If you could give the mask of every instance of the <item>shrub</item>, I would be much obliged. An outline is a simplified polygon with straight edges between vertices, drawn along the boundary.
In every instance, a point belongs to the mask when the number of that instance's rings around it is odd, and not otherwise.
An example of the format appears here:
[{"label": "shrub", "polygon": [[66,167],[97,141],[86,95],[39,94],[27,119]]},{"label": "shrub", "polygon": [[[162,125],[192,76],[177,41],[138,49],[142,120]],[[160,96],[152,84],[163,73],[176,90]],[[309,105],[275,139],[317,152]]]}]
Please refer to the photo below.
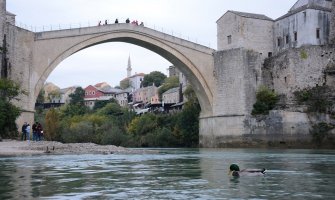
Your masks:
[{"label": "shrub", "polygon": [[303,104],[307,105],[308,111],[309,112],[330,113],[332,112],[333,101],[331,100],[330,96],[332,93],[331,89],[327,86],[318,86],[311,88],[307,88],[299,91],[295,91],[294,94],[296,99],[299,104]]},{"label": "shrub", "polygon": [[269,113],[269,110],[272,110],[275,106],[279,99],[278,95],[273,91],[266,87],[262,86],[263,87],[260,87],[256,94],[256,102],[253,106],[252,115],[265,114],[265,115]]},{"label": "shrub", "polygon": [[44,135],[47,140],[57,140],[55,139],[59,138],[59,113],[53,108],[49,110],[48,111],[45,116],[45,130],[46,130]]}]

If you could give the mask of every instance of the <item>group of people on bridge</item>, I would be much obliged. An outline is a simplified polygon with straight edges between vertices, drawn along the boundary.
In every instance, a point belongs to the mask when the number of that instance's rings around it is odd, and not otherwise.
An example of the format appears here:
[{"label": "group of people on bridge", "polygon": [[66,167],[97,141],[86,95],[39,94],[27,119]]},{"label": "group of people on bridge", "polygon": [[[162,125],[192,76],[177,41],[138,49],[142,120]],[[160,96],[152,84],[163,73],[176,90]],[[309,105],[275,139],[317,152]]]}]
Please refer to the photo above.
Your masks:
[{"label": "group of people on bridge", "polygon": [[[137,20],[133,20],[131,23],[132,24],[137,25],[144,26],[144,24],[142,21],[139,25]],[[104,25],[108,25],[108,20],[105,20],[104,24],[102,24],[102,21],[99,21],[98,26]],[[125,22],[125,23],[129,23],[131,22],[130,21],[128,17]],[[117,17],[114,23],[117,24],[119,23],[118,19]]]},{"label": "group of people on bridge", "polygon": [[25,122],[24,123],[22,126],[21,133],[21,140],[26,141],[24,140],[30,141],[30,134],[31,130],[33,134],[32,136],[32,140],[35,141],[41,141],[43,138],[43,130],[42,126],[39,122],[35,122],[31,127],[29,123]]}]

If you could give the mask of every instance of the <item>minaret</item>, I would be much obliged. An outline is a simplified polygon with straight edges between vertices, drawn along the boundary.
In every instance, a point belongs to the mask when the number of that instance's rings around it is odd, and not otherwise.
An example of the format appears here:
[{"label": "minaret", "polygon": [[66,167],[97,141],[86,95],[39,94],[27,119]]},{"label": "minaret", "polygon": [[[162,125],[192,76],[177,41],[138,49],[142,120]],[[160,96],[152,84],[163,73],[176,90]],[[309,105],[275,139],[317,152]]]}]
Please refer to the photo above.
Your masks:
[{"label": "minaret", "polygon": [[127,73],[127,77],[130,77],[131,75],[132,68],[131,67],[131,63],[130,56],[129,54],[128,62]]}]

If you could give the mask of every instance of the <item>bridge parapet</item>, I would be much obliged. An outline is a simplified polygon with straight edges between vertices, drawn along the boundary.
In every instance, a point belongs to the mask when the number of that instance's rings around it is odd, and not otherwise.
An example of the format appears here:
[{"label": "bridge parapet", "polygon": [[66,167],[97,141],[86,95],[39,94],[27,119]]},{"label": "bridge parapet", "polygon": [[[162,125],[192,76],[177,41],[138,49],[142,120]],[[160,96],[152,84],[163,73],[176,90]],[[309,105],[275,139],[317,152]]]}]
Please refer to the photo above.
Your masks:
[{"label": "bridge parapet", "polygon": [[131,32],[139,34],[147,35],[147,36],[159,38],[159,40],[163,40],[180,45],[181,46],[196,50],[210,55],[216,50],[200,44],[195,43],[191,41],[162,32],[143,26],[136,25],[132,24],[122,23],[117,24],[112,24],[97,26],[77,28],[59,30],[39,32],[35,32],[35,41],[42,40],[46,40],[64,38],[80,36],[91,35],[95,34],[99,35],[115,33],[124,32]]}]

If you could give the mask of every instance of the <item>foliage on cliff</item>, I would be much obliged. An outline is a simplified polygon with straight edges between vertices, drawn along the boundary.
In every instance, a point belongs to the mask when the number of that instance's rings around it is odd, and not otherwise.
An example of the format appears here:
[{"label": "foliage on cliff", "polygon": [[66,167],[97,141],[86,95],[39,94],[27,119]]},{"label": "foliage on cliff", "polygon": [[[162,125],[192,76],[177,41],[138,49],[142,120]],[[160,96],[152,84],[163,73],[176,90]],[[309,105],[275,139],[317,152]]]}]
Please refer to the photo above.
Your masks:
[{"label": "foliage on cliff", "polygon": [[5,138],[12,138],[16,136],[17,134],[17,129],[15,121],[20,114],[20,109],[14,105],[13,105],[11,101],[14,100],[20,100],[16,97],[23,94],[27,94],[26,93],[25,91],[21,89],[19,84],[11,80],[7,79],[0,79],[0,137]]},{"label": "foliage on cliff", "polygon": [[296,91],[294,93],[295,96],[298,104],[307,106],[308,112],[316,112],[321,113],[334,114],[334,112],[332,109],[334,102],[331,97],[333,93],[330,87],[328,86],[315,86],[317,87],[310,88],[306,88],[302,90]]},{"label": "foliage on cliff", "polygon": [[256,94],[256,102],[253,106],[252,115],[267,115],[271,109],[272,110],[274,108],[279,99],[278,95],[275,92],[264,86],[261,86],[258,90]]}]

